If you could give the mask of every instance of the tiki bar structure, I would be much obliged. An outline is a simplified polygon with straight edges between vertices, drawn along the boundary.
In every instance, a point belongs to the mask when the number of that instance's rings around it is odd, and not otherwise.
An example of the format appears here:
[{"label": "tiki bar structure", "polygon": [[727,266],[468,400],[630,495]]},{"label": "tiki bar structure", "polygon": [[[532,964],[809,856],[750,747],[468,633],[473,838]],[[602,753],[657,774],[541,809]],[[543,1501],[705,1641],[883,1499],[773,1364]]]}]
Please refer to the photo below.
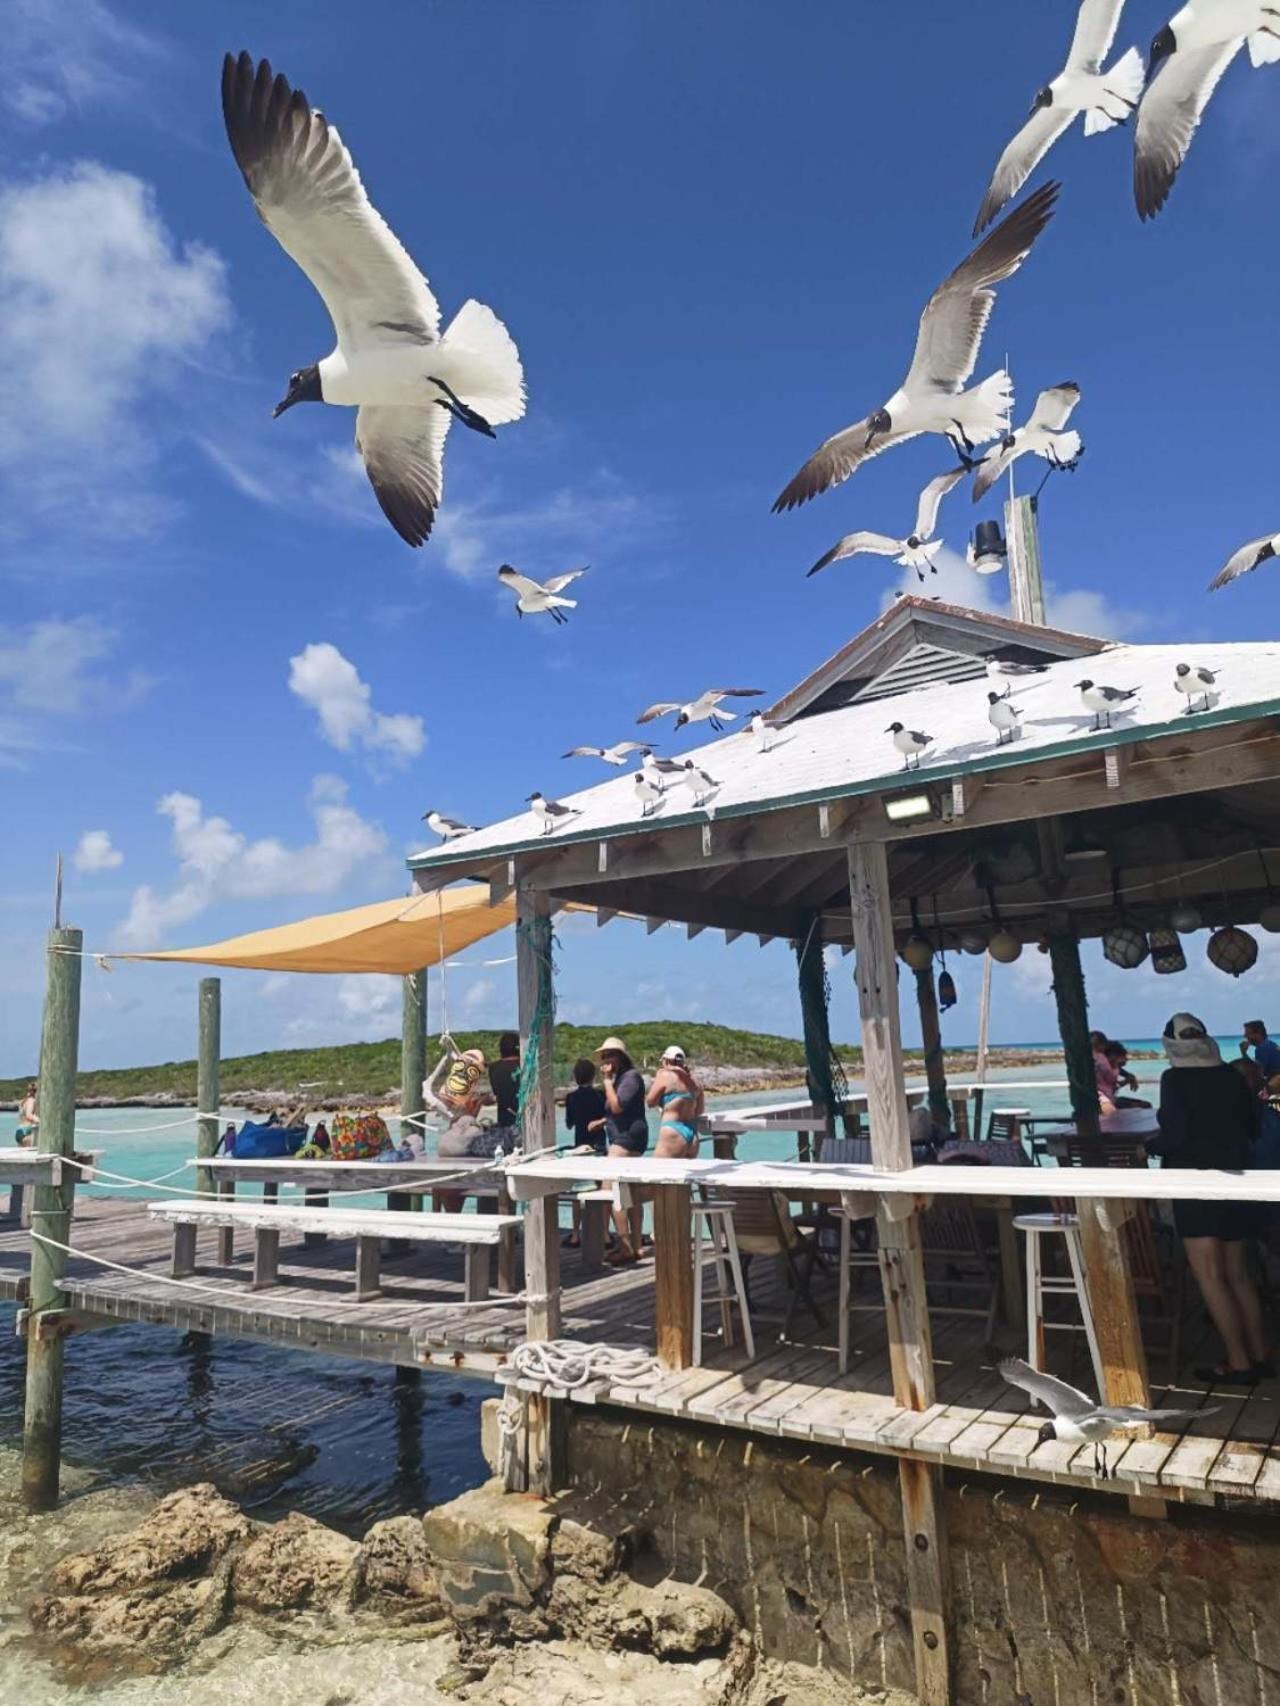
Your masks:
[{"label": "tiki bar structure", "polygon": [[[523,1076],[520,1151],[475,1169],[475,1216],[424,1213],[446,1163],[436,1158],[345,1176],[339,1164],[211,1161],[217,1107],[217,982],[201,985],[200,1198],[189,1205],[72,1199],[79,932],[54,931],[42,1059],[42,1156],[2,1162],[34,1192],[33,1241],[15,1220],[0,1230],[0,1295],[22,1299],[28,1350],[26,1479],[33,1504],[56,1497],[63,1343],[73,1333],[131,1320],[430,1370],[441,1368],[505,1386],[510,1408],[494,1461],[515,1493],[592,1489],[654,1540],[671,1575],[717,1581],[763,1644],[940,1706],[947,1701],[1264,1700],[1280,1659],[1274,1615],[1280,1407],[1270,1386],[1210,1395],[1179,1376],[1201,1322],[1174,1282],[1160,1203],[1187,1197],[1280,1202],[1280,1173],[1154,1170],[1099,1112],[1079,944],[1097,938],[1114,964],[1166,973],[1170,1012],[1180,1007],[1178,974],[1207,931],[1214,976],[1246,973],[1258,951],[1251,927],[1280,928],[1280,645],[1122,645],[930,600],[904,597],[769,710],[764,731],[734,730],[693,753],[710,790],[674,783],[646,807],[627,775],[574,795],[552,833],[528,812],[412,857],[413,901],[348,916],[349,950],[314,920],[304,969],[408,970],[445,956],[406,946],[405,921],[450,918],[450,943],[514,921]],[[712,1152],[695,1161],[595,1158],[558,1152],[553,1050],[556,915],[573,906],[620,931],[672,925],[794,945],[811,1096],[803,1104],[706,1118]],[[1026,1164],[1025,1132],[992,1143],[943,1069],[937,974],[941,955],[1048,955],[1070,1085],[1055,1171]],[[1114,1436],[1101,1463],[1092,1446],[1043,1437],[1044,1414],[998,1376],[991,1343],[1023,1356],[1043,1311],[1039,1282],[1063,1292],[1029,1355],[1116,1405],[1167,1403],[1198,1411],[1188,1426]],[[933,1127],[951,1126],[957,1158],[915,1165],[899,1003],[918,1002]],[[851,963],[861,1020],[862,1090],[851,1094],[831,1050],[824,981]],[[614,1204],[651,1215],[654,1261],[609,1269],[600,1259],[604,1217]],[[556,1379],[555,1345],[657,1357],[651,1378]],[[403,1113],[417,1112],[425,1061],[424,976],[406,975]],[[174,957],[225,965],[282,964],[276,932]],[[1134,691],[1106,725],[1083,705],[1082,680]],[[1213,690],[1191,713],[1175,682],[1179,663],[1215,670]],[[751,1159],[753,1133],[796,1133],[797,1160]],[[1135,1651],[1163,1654],[1159,1678],[1109,1686]],[[1010,687],[1017,736],[1000,744],[987,696]],[[889,736],[893,722],[932,738],[908,770]],[[574,1195],[583,1213],[582,1249],[562,1249],[562,1209]],[[342,1205],[348,1184],[386,1193],[390,1214]],[[233,1244],[240,1226],[255,1236],[252,1275]],[[964,1261],[977,1255],[978,1302],[964,1295]],[[282,1207],[282,1187],[304,1191],[307,1208]],[[232,1199],[258,1178],[264,1203]]]}]

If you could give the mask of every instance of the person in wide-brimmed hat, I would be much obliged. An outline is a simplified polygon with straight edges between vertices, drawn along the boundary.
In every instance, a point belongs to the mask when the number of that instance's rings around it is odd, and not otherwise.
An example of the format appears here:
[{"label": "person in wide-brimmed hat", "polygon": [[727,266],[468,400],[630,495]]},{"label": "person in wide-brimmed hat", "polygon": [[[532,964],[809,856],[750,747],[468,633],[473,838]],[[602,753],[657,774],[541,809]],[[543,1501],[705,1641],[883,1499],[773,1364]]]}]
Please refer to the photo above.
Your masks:
[{"label": "person in wide-brimmed hat", "polygon": [[[623,1158],[637,1158],[645,1154],[650,1139],[645,1106],[645,1081],[632,1060],[622,1039],[616,1036],[608,1036],[596,1051],[601,1063],[602,1085],[606,1102],[605,1130],[608,1156]],[[620,1245],[609,1259],[616,1262],[636,1262],[641,1254],[641,1210],[633,1208],[629,1216],[620,1208],[614,1208],[613,1215]]]}]

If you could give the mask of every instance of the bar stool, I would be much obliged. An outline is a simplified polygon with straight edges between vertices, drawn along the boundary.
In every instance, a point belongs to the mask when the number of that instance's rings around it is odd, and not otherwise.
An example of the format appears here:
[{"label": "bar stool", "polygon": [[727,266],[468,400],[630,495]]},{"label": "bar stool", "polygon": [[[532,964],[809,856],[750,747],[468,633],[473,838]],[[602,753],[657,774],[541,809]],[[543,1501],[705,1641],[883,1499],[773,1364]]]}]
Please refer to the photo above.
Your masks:
[{"label": "bar stool", "polygon": [[[733,1205],[699,1193],[692,1202],[693,1268],[694,1366],[702,1365],[703,1313],[705,1303],[720,1303],[725,1347],[733,1345],[732,1309],[735,1303],[739,1311],[748,1358],[754,1360],[755,1348],[747,1291],[733,1221]],[[704,1288],[704,1267],[708,1259],[715,1261],[716,1289],[708,1293]]]},{"label": "bar stool", "polygon": [[[1027,1237],[1027,1276],[1028,1361],[1033,1368],[1043,1371],[1045,1363],[1045,1335],[1048,1330],[1085,1332],[1099,1395],[1105,1394],[1104,1375],[1085,1278],[1078,1215],[1066,1213],[1027,1213],[1013,1216],[1013,1225]],[[1071,1277],[1044,1274],[1040,1239],[1049,1233],[1064,1237]],[[1045,1320],[1044,1301],[1045,1296],[1075,1294],[1081,1311],[1082,1322],[1053,1322]]]}]

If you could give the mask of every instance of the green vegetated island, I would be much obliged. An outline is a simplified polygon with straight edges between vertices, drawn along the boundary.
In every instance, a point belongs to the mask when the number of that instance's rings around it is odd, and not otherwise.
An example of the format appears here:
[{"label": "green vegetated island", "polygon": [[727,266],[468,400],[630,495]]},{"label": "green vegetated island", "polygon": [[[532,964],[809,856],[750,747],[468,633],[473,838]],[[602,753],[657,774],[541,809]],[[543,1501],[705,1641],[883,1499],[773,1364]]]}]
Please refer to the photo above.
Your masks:
[{"label": "green vegetated island", "polygon": [[[554,1074],[559,1086],[570,1081],[573,1062],[593,1052],[605,1036],[615,1031],[625,1039],[637,1062],[651,1069],[666,1046],[678,1041],[689,1053],[696,1071],[710,1089],[741,1092],[803,1084],[805,1063],[801,1040],[715,1025],[672,1020],[555,1028]],[[386,1102],[399,1097],[400,1039],[268,1052],[225,1059],[221,1064],[221,1102],[257,1109],[303,1100],[316,1108]],[[77,1097],[81,1105],[194,1105],[196,1086],[195,1059],[140,1067],[83,1071],[78,1076]],[[1026,1048],[992,1049],[991,1064],[1005,1066],[1039,1064],[1061,1058],[1060,1050]],[[480,1047],[490,1059],[497,1056],[497,1030],[455,1031],[453,1040],[461,1048]],[[0,1105],[15,1106],[29,1075],[0,1079]],[[972,1048],[948,1052],[947,1069],[954,1077],[973,1070],[975,1060]],[[836,1052],[853,1078],[861,1071],[861,1049],[841,1044]],[[907,1051],[908,1066],[921,1070],[922,1058],[918,1051]],[[428,1061],[438,1058],[439,1038],[428,1038]]]}]

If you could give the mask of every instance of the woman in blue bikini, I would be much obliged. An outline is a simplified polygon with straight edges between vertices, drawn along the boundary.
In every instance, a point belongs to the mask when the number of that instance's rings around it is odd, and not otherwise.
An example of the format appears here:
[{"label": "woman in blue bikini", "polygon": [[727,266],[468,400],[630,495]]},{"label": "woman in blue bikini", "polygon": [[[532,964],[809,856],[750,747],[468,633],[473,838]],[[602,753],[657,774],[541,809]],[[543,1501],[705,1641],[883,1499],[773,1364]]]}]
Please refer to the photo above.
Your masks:
[{"label": "woman in blue bikini", "polygon": [[661,1065],[646,1096],[647,1106],[662,1108],[661,1126],[654,1154],[659,1158],[695,1159],[697,1155],[699,1141],[696,1123],[705,1110],[704,1093],[688,1069],[684,1050],[676,1045],[664,1050]]}]

